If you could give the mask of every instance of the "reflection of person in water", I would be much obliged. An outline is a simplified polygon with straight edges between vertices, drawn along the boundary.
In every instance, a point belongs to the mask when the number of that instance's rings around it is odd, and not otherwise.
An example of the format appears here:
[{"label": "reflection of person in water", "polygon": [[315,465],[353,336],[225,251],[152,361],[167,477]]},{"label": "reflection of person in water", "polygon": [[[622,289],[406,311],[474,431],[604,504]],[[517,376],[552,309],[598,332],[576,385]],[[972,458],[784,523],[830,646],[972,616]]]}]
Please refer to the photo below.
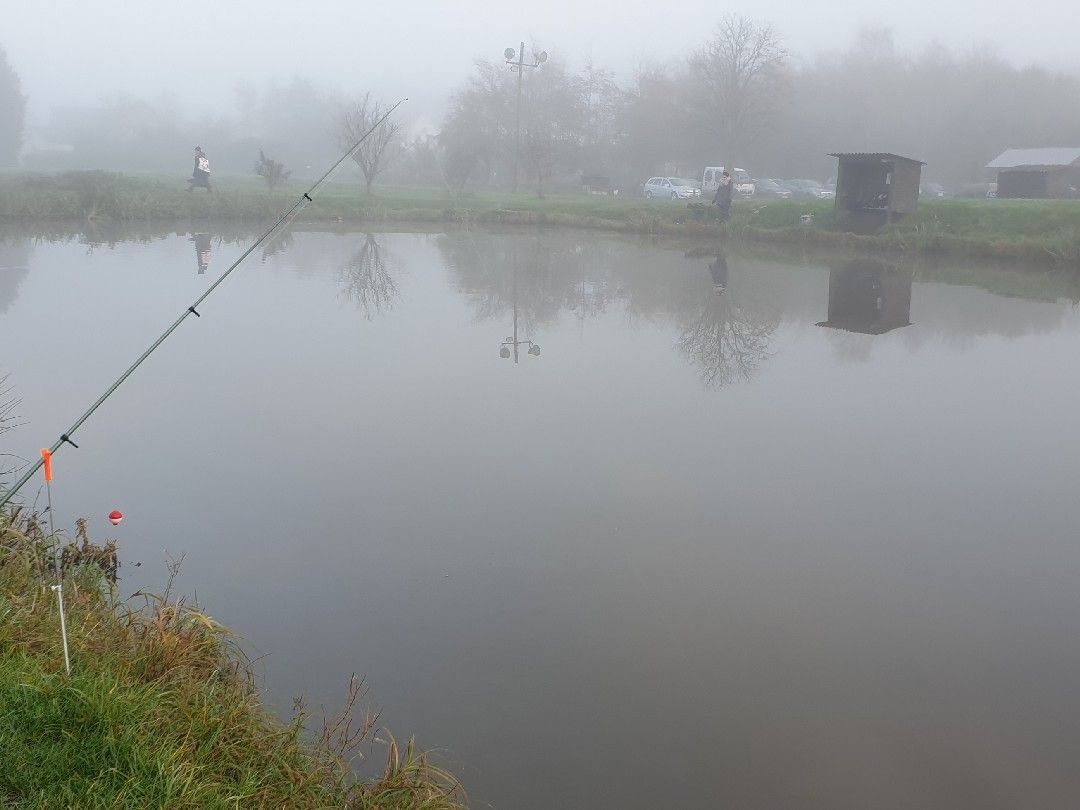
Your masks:
[{"label": "reflection of person in water", "polygon": [[211,248],[211,238],[209,234],[205,233],[197,233],[190,238],[195,244],[197,262],[198,274],[205,274],[210,262]]},{"label": "reflection of person in water", "polygon": [[714,262],[709,267],[710,272],[713,282],[715,294],[719,296],[724,294],[728,281],[728,267],[726,257],[722,254],[718,254]]}]

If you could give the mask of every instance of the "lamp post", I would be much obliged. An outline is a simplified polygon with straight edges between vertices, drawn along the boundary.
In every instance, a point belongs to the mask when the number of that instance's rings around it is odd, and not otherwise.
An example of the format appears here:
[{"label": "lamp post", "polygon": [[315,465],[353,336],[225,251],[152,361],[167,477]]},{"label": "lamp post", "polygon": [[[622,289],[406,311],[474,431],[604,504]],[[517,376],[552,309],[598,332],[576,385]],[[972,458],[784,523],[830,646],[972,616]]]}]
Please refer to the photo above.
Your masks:
[{"label": "lamp post", "polygon": [[546,51],[542,51],[538,54],[534,54],[535,62],[529,63],[524,61],[525,42],[522,41],[517,52],[512,48],[505,48],[504,57],[512,72],[517,71],[516,122],[515,147],[514,154],[514,170],[512,191],[516,193],[518,184],[518,172],[520,145],[521,104],[523,72],[527,68],[536,68],[548,60],[548,55]]}]

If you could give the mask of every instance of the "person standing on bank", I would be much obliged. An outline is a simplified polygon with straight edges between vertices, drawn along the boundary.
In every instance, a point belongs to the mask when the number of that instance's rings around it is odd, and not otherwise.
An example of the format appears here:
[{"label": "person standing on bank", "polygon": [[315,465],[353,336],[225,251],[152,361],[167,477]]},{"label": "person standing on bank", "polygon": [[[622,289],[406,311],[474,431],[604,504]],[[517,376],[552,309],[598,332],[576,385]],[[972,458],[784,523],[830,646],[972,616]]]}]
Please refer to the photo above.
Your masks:
[{"label": "person standing on bank", "polygon": [[195,163],[193,175],[188,181],[188,187],[187,191],[192,191],[195,186],[206,188],[207,192],[212,194],[212,188],[210,182],[210,167],[208,159],[203,151],[198,145],[195,149]]},{"label": "person standing on bank", "polygon": [[732,202],[733,186],[729,172],[725,170],[722,174],[716,193],[712,203],[718,206],[720,220],[726,223],[729,219]]}]

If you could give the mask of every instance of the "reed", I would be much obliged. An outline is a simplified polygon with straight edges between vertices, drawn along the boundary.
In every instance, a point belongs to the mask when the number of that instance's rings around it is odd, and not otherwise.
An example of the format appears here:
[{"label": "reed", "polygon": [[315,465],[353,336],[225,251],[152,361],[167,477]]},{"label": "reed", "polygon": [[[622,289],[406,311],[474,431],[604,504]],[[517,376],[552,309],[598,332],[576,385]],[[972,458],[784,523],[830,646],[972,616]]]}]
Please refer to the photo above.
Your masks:
[{"label": "reed", "polygon": [[230,631],[172,591],[178,563],[171,565],[169,582],[161,594],[141,593],[126,601],[116,599],[117,552],[113,544],[95,545],[79,523],[75,541],[65,544],[62,556],[73,669],[70,679],[63,672],[55,602],[48,590],[51,539],[39,515],[16,507],[0,515],[0,715],[0,804],[18,807],[168,807],[172,808],[285,807],[428,808],[436,810],[464,807],[464,795],[457,781],[410,741],[403,749],[388,735],[386,764],[372,779],[358,779],[353,766],[362,746],[371,745],[378,717],[359,710],[364,685],[354,676],[342,712],[321,718],[298,702],[289,722],[282,722],[262,706],[249,663]]}]

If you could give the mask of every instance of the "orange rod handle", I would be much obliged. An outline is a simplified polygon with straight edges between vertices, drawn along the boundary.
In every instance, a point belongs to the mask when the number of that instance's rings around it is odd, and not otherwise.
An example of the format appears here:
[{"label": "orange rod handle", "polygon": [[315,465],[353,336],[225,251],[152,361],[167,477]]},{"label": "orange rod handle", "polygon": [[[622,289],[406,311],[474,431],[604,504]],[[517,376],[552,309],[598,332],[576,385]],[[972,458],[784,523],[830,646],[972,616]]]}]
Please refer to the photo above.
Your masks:
[{"label": "orange rod handle", "polygon": [[52,454],[50,450],[43,448],[41,451],[41,456],[44,463],[44,476],[46,481],[50,483],[53,479],[52,460]]}]

